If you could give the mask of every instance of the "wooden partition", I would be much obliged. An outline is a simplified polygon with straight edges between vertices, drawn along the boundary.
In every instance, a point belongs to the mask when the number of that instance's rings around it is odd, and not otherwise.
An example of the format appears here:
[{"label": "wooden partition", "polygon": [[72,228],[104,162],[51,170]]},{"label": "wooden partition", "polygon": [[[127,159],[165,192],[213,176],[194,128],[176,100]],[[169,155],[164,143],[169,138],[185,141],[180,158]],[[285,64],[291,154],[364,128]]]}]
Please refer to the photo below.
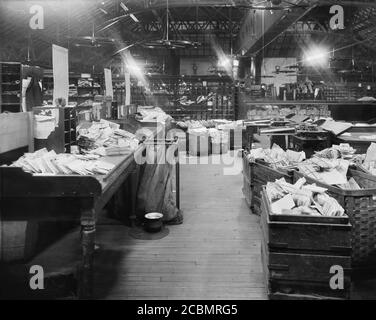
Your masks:
[{"label": "wooden partition", "polygon": [[30,112],[24,112],[20,113],[4,113],[0,114],[0,155],[20,148],[27,147],[30,152],[34,151],[33,150],[33,136],[32,113]]}]

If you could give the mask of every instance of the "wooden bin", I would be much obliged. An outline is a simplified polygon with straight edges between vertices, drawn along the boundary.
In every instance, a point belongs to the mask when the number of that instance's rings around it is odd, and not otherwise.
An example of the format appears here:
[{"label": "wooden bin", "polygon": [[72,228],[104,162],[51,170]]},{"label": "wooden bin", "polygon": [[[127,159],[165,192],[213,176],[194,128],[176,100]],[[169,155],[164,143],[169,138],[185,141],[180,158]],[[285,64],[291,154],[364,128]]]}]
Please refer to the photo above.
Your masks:
[{"label": "wooden bin", "polygon": [[274,169],[269,166],[266,162],[260,160],[256,160],[256,162],[250,162],[251,169],[250,170],[252,194],[252,201],[251,208],[254,214],[260,215],[261,211],[261,199],[262,187],[268,183],[266,182],[273,182],[278,179],[285,178],[286,182],[292,183],[293,179],[293,170]]},{"label": "wooden bin", "polygon": [[242,161],[243,167],[242,165],[243,179],[243,184],[242,191],[245,198],[247,204],[251,209],[252,203],[252,198],[251,177],[251,166],[250,162],[247,157],[248,152],[247,151],[243,151],[242,156]]},{"label": "wooden bin", "polygon": [[[270,214],[270,202],[266,195],[265,188],[262,192],[262,203],[261,226],[263,235],[261,248],[264,276],[267,287],[269,299],[346,299],[350,298],[351,278],[351,227],[348,217],[314,217],[290,215],[276,215]],[[330,267],[339,265],[344,269],[344,290],[333,290],[330,286],[330,279],[334,275],[330,273]]]},{"label": "wooden bin", "polygon": [[356,190],[344,190],[334,186],[328,185],[317,180],[304,175],[296,170],[294,173],[294,182],[303,176],[309,183],[314,183],[327,189],[327,193],[336,199],[345,210],[349,217],[352,228],[351,236],[352,248],[352,266],[354,273],[363,276],[375,274],[376,264],[376,177],[360,171],[359,170],[349,169],[349,176],[353,177],[359,185],[366,189]]}]

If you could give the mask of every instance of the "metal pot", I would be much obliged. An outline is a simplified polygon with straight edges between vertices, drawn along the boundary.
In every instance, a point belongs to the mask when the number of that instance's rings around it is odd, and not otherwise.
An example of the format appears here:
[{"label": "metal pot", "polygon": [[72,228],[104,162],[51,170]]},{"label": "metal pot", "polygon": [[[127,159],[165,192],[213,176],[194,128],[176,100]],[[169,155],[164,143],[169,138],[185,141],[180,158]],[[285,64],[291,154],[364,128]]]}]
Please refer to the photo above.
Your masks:
[{"label": "metal pot", "polygon": [[162,228],[163,224],[162,220],[163,216],[163,214],[155,212],[153,212],[145,215],[145,220],[144,227],[145,231],[150,232],[159,232]]}]

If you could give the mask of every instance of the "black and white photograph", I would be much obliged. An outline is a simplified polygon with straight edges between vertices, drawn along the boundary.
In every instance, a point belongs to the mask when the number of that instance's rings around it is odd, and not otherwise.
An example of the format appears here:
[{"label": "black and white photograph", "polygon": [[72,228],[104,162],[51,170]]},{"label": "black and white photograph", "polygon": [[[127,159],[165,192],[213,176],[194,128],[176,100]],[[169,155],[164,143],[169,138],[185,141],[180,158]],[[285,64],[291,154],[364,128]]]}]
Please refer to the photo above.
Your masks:
[{"label": "black and white photograph", "polygon": [[273,304],[280,300],[332,302],[376,299],[376,0],[0,0],[0,300],[4,302],[32,300],[121,300],[131,319],[237,318],[251,313],[253,303]]}]

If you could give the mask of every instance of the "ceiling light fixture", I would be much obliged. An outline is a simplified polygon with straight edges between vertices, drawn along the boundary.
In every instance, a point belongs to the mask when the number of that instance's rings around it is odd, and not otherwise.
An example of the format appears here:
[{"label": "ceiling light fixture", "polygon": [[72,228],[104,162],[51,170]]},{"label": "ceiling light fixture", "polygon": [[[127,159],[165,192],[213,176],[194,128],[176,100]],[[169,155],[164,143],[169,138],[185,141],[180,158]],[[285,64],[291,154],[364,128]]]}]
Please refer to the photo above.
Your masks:
[{"label": "ceiling light fixture", "polygon": [[134,14],[130,14],[130,17],[137,23],[139,23],[139,21],[135,15]]},{"label": "ceiling light fixture", "polygon": [[[129,8],[122,2],[120,2],[120,5],[123,10],[127,13],[129,12]],[[128,15],[132,18],[132,20],[136,22],[137,23],[139,23],[139,21],[137,17],[133,14]]]},{"label": "ceiling light fixture", "polygon": [[127,6],[122,2],[120,2],[120,5],[122,9],[126,12],[130,11],[129,10]]}]

